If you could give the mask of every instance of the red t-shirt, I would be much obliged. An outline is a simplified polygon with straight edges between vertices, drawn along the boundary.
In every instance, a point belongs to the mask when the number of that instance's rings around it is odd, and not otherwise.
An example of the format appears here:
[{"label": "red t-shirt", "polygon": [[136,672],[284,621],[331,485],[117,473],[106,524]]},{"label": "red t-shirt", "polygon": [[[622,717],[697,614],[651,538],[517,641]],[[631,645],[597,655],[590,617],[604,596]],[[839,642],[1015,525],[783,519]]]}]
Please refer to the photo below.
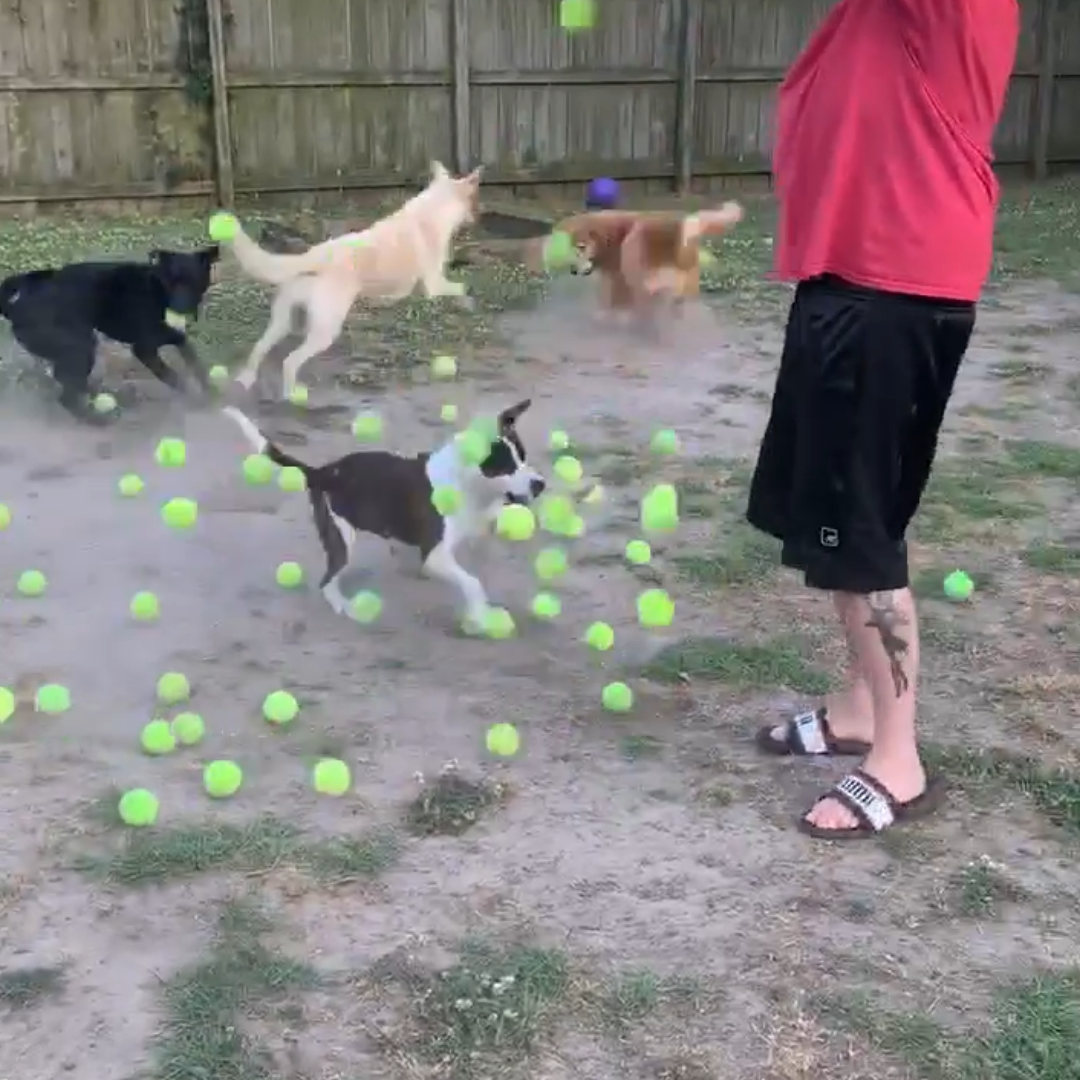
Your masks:
[{"label": "red t-shirt", "polygon": [[1019,15],[1017,0],[839,0],[786,76],[779,95],[773,174],[780,207],[776,254],[777,276],[799,281],[830,272],[856,284],[884,290],[959,300],[977,300],[989,273],[998,185],[992,169],[992,136],[1003,107],[1018,43]]}]

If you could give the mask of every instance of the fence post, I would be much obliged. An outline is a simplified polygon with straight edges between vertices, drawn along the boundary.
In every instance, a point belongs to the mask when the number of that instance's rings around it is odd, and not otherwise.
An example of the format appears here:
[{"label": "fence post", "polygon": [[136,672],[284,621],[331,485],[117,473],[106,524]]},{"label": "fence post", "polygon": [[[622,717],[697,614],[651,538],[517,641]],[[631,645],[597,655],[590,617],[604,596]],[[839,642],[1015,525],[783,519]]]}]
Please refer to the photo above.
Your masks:
[{"label": "fence post", "polygon": [[1058,4],[1058,0],[1041,0],[1037,41],[1039,57],[1035,98],[1033,104],[1031,126],[1030,163],[1035,179],[1044,180],[1048,173],[1050,133],[1053,116],[1053,101],[1055,86],[1055,40]]},{"label": "fence post", "polygon": [[695,108],[698,41],[701,11],[700,0],[681,0],[679,7],[678,48],[678,78],[675,123],[675,188],[682,195],[690,190],[693,178],[694,150],[693,137]]},{"label": "fence post", "polygon": [[469,171],[471,142],[470,59],[469,0],[450,0],[452,12],[451,33],[452,73],[451,77],[452,97],[452,133],[453,157],[457,173],[463,174]]},{"label": "fence post", "polygon": [[232,209],[235,199],[235,190],[225,48],[224,22],[222,0],[206,0],[212,93],[212,113],[215,144],[215,180],[219,207]]}]

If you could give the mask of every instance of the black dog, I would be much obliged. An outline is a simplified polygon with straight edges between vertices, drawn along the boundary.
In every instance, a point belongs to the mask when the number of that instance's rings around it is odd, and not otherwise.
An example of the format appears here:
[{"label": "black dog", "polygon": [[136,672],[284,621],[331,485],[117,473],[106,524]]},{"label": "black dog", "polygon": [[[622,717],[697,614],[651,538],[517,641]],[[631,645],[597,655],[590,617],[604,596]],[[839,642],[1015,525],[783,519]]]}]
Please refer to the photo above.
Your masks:
[{"label": "black dog", "polygon": [[92,409],[90,381],[96,359],[97,333],[130,347],[135,357],[158,379],[175,390],[183,389],[182,379],[160,358],[159,350],[168,344],[176,348],[205,393],[209,392],[209,379],[183,328],[184,321],[197,318],[200,303],[212,283],[213,267],[220,257],[217,245],[192,252],[153,251],[147,263],[104,262],[70,264],[58,269],[35,270],[0,281],[0,314],[10,321],[15,338],[31,353],[49,364],[61,389],[60,404],[78,419],[97,421],[103,419]]}]

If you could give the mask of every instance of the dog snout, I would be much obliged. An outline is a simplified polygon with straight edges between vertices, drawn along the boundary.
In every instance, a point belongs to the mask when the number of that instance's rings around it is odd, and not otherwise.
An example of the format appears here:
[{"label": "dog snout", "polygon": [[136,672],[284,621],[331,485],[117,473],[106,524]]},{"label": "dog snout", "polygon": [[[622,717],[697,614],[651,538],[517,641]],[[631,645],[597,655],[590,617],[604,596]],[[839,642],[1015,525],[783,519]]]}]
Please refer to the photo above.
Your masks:
[{"label": "dog snout", "polygon": [[546,483],[544,479],[538,477],[530,480],[530,493],[532,498],[537,498],[546,490]]}]

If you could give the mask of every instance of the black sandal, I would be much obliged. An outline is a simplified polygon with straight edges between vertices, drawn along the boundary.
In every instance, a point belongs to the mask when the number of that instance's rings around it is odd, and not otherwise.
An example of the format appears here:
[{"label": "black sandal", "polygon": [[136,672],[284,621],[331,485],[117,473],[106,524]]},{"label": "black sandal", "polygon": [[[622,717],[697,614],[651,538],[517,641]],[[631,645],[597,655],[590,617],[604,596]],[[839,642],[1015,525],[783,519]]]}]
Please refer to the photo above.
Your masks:
[{"label": "black sandal", "polygon": [[902,804],[877,780],[862,770],[856,770],[846,776],[815,802],[815,806],[826,799],[834,800],[847,808],[859,823],[853,827],[836,829],[816,826],[806,819],[813,807],[797,822],[799,831],[813,838],[835,840],[862,839],[877,836],[894,825],[906,823],[925,818],[945,804],[946,784],[941,777],[928,778],[923,793]]},{"label": "black sandal", "polygon": [[871,749],[870,744],[862,740],[833,737],[828,723],[826,706],[821,706],[816,710],[797,715],[782,726],[783,733],[780,737],[776,733],[777,725],[767,725],[758,731],[756,738],[757,747],[764,752],[776,756],[865,756]]}]

